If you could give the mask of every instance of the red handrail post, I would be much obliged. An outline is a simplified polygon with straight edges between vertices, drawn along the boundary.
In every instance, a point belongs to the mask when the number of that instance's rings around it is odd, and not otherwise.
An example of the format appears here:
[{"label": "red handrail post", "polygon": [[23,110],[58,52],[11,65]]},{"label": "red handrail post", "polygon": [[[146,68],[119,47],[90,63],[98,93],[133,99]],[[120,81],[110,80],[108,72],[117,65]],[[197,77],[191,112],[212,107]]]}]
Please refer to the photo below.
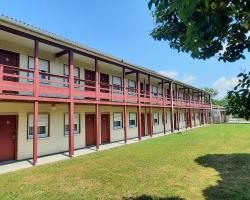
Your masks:
[{"label": "red handrail post", "polygon": [[2,92],[2,86],[1,82],[3,81],[3,67],[4,66],[0,65],[0,95]]},{"label": "red handrail post", "polygon": [[34,47],[34,63],[33,88],[33,94],[35,98],[34,104],[33,123],[33,162],[34,166],[37,162],[38,142],[38,106],[39,88],[39,44],[38,40],[35,40]]},{"label": "red handrail post", "polygon": [[71,51],[70,49],[68,57],[69,75],[69,96],[70,100],[69,107],[69,155],[71,158],[74,154],[74,57],[72,49]]}]

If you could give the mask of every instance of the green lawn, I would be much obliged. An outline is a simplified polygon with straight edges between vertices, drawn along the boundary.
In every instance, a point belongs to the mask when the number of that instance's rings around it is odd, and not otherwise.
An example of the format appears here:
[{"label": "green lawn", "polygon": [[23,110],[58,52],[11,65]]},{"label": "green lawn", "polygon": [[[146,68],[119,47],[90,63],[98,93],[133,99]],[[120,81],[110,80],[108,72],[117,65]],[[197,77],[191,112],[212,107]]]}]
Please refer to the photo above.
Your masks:
[{"label": "green lawn", "polygon": [[238,199],[250,199],[250,125],[211,125],[207,127],[191,130],[184,133],[148,140],[142,142],[84,156],[56,163],[19,171],[12,173],[0,175],[0,199],[76,199],[147,199],[175,200],[186,199],[194,200],[199,199],[223,199],[227,200]]}]

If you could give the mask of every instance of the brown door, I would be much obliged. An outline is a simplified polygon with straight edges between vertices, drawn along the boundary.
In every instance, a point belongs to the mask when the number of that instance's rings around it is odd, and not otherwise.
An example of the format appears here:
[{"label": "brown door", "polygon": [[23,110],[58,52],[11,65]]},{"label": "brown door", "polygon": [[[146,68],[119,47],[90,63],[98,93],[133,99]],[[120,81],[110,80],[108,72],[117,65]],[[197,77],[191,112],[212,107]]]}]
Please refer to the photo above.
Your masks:
[{"label": "brown door", "polygon": [[110,142],[110,114],[102,114],[101,117],[101,142],[104,143]]},{"label": "brown door", "polygon": [[141,113],[141,130],[142,136],[145,136],[145,117],[144,113]]},{"label": "brown door", "polygon": [[[0,51],[0,64],[5,65],[6,65],[3,70],[4,73],[9,74],[15,75],[18,74],[18,71],[12,68],[6,66],[17,67],[18,65],[18,54],[12,52],[1,50]],[[3,76],[3,80],[7,81],[11,81],[16,82],[18,81],[18,79],[14,77],[9,77],[5,76],[4,78]],[[15,94],[18,92],[14,91],[8,91],[4,90],[3,93],[11,94]]]},{"label": "brown door", "polygon": [[86,146],[93,145],[97,144],[96,143],[96,137],[95,128],[96,130],[95,114],[86,114],[85,117],[85,132]]},{"label": "brown door", "polygon": [[150,113],[147,113],[147,131],[149,136],[153,130],[153,127],[151,131],[151,127],[152,127],[151,121],[151,117]]},{"label": "brown door", "polygon": [[101,90],[100,91],[104,93],[109,93],[109,76],[110,75],[101,73],[100,76],[100,84],[101,82],[100,86]]},{"label": "brown door", "polygon": [[87,70],[85,70],[85,78],[86,82],[85,85],[88,86],[84,89],[90,91],[95,91],[95,71]]},{"label": "brown door", "polygon": [[16,130],[16,116],[9,115],[5,116],[1,115],[3,116],[0,116],[0,163],[1,161],[14,160],[15,158],[15,152],[16,152],[15,148]]}]

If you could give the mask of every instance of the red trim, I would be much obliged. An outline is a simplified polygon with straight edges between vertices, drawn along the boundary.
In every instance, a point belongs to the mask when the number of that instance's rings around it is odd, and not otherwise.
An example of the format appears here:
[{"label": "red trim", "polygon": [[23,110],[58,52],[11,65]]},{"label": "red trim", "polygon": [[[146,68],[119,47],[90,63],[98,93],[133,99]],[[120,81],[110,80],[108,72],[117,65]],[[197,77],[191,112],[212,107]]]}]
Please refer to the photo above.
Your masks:
[{"label": "red trim", "polygon": [[95,118],[96,126],[96,149],[99,150],[100,140],[100,129],[101,131],[100,126],[100,116],[101,118],[100,113],[100,109],[98,104],[96,104],[96,115],[95,113],[96,120]]},{"label": "red trim", "polygon": [[164,131],[164,135],[166,132],[166,114],[164,106],[163,109],[163,121]]},{"label": "red trim", "polygon": [[69,73],[69,94],[70,98],[69,109],[69,155],[71,158],[74,154],[74,63],[73,52],[71,51],[69,51],[68,59]]},{"label": "red trim", "polygon": [[127,107],[125,104],[124,109],[124,142],[127,143]]},{"label": "red trim", "polygon": [[37,144],[38,146],[38,101],[35,101],[34,104],[34,109],[33,124],[33,131],[34,129],[33,134],[33,164],[35,165],[37,162],[37,153],[38,149]]}]

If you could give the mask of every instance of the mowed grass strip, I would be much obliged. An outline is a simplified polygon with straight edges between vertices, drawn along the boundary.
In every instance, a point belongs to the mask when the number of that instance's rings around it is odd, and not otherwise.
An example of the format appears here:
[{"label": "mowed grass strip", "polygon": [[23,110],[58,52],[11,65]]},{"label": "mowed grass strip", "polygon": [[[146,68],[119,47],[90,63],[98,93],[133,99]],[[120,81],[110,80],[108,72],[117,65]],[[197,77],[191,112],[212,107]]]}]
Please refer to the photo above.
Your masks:
[{"label": "mowed grass strip", "polygon": [[68,160],[2,175],[0,175],[0,199],[59,199],[147,199],[166,199],[171,200],[190,199],[250,199],[250,125],[212,125],[202,128],[195,129],[181,133],[149,140],[105,151],[79,157]]}]

